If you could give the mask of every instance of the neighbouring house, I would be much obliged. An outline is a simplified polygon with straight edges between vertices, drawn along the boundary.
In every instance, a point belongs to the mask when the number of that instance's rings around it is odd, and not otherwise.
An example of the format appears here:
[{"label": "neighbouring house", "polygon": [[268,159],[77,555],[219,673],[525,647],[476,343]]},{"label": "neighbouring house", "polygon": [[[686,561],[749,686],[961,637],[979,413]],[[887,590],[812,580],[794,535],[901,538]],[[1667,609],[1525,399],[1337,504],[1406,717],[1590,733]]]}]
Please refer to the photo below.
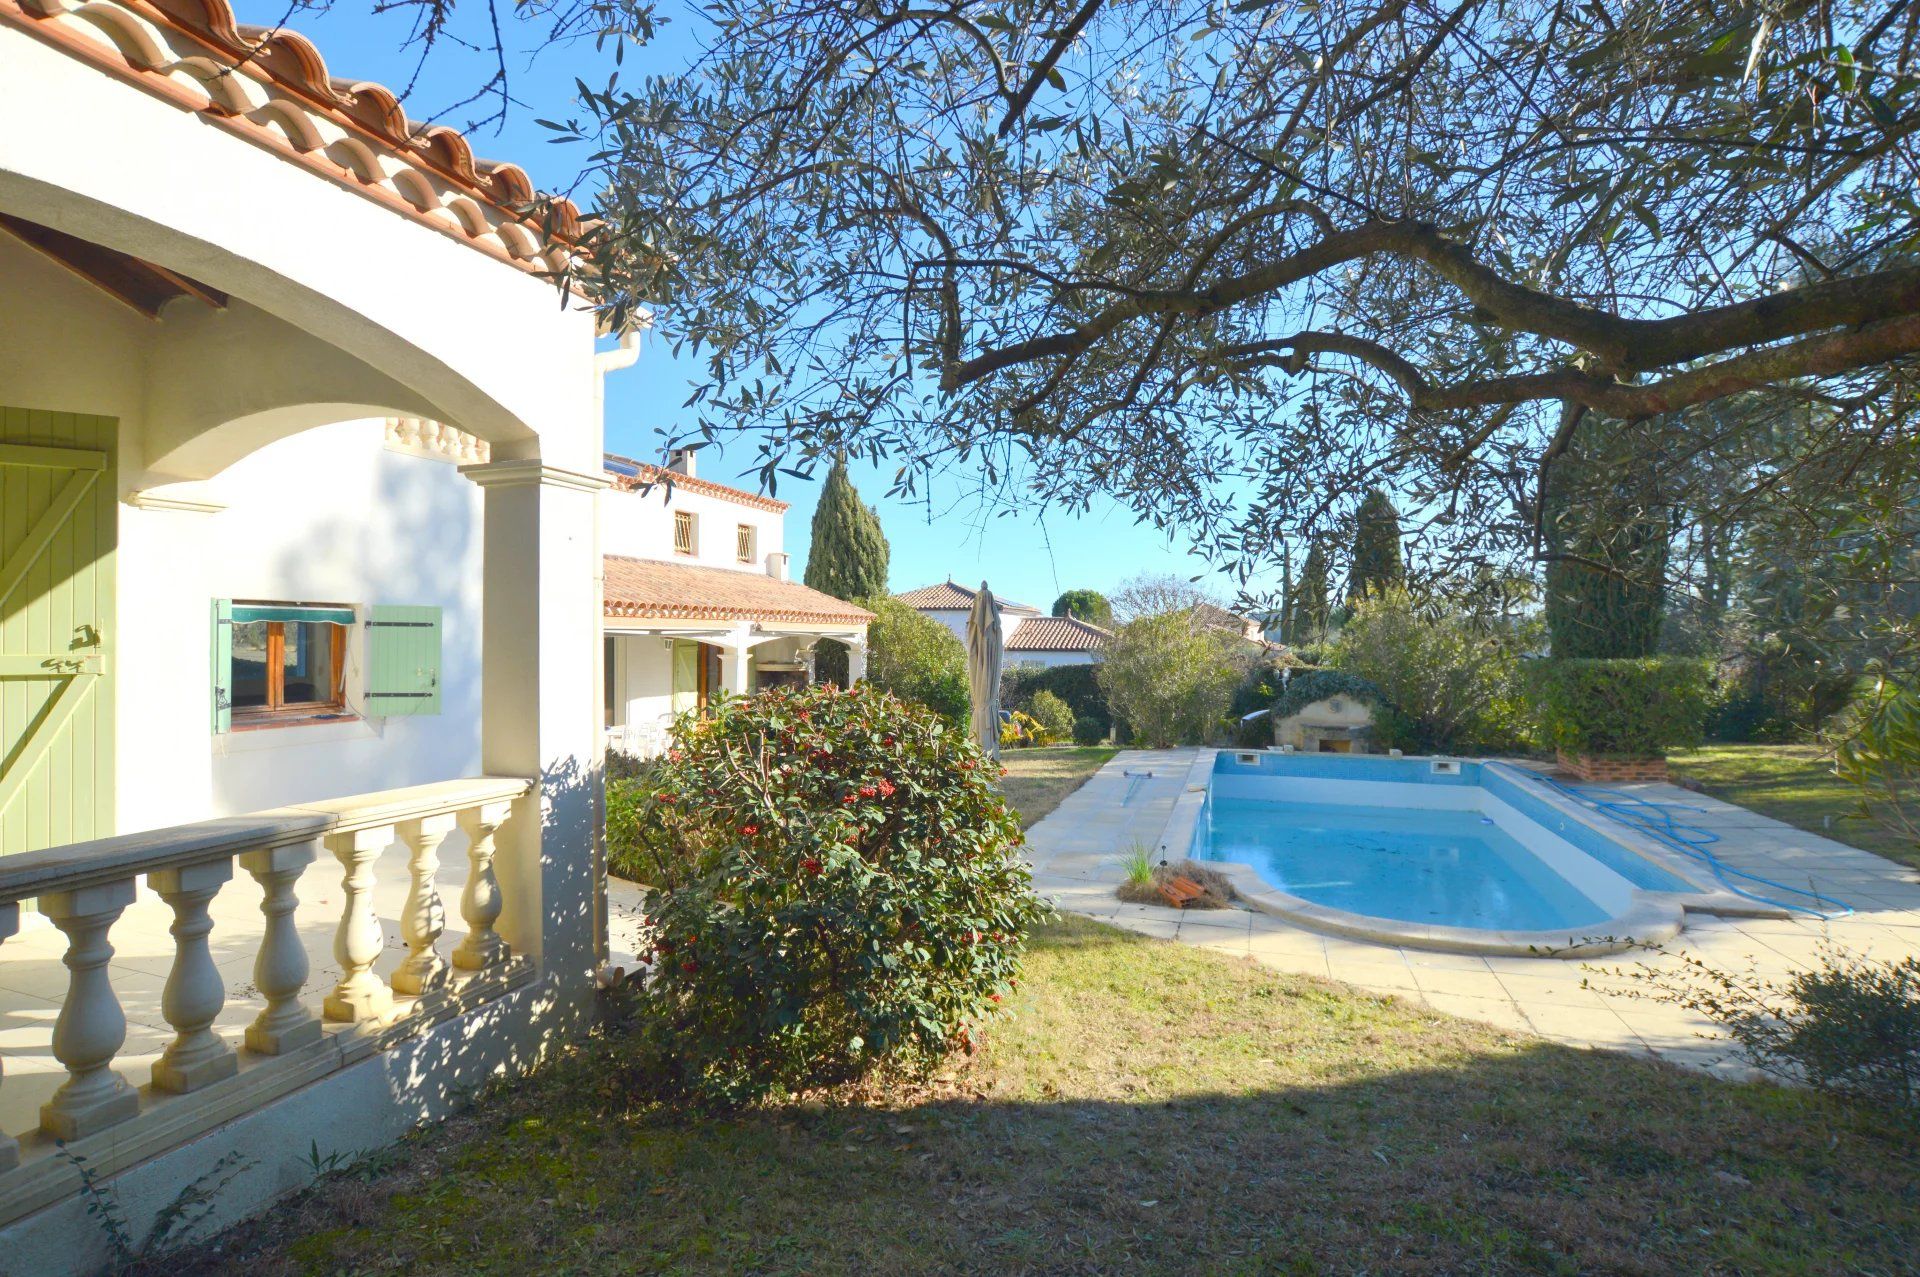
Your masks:
[{"label": "neighbouring house", "polygon": [[776,685],[804,685],[812,680],[816,644],[827,638],[847,645],[851,677],[863,675],[870,612],[789,579],[784,537],[785,502],[698,477],[695,451],[679,451],[664,468],[609,454],[604,463],[615,489],[602,499],[601,537],[605,578],[604,719],[612,746],[638,758],[661,751],[675,717],[722,692],[741,694]]},{"label": "neighbouring house", "polygon": [[478,158],[456,130],[414,125],[384,87],[335,76],[297,33],[238,27],[223,0],[0,0],[0,344],[0,1010],[6,1024],[0,1115],[0,1269],[48,1275],[100,1269],[111,1256],[93,1212],[102,1193],[135,1239],[197,1183],[219,1182],[205,1227],[229,1221],[457,1106],[492,1077],[527,1068],[589,1021],[607,941],[599,843],[601,735],[600,377],[636,349],[598,353],[592,306],[558,296],[554,277],[585,233],[571,204],[541,199],[519,168]]},{"label": "neighbouring house", "polygon": [[1266,624],[1260,620],[1239,615],[1209,602],[1202,601],[1193,605],[1192,614],[1195,625],[1201,628],[1234,634],[1248,642],[1270,647],[1266,634]]},{"label": "neighbouring house", "polygon": [[[1002,630],[1003,666],[1010,668],[1022,665],[1054,666],[1097,663],[1111,635],[1109,631],[1076,618],[1048,616],[1035,607],[994,596]],[[940,584],[909,590],[894,597],[947,627],[965,644],[967,637],[968,619],[978,591],[958,584],[950,579]]]}]

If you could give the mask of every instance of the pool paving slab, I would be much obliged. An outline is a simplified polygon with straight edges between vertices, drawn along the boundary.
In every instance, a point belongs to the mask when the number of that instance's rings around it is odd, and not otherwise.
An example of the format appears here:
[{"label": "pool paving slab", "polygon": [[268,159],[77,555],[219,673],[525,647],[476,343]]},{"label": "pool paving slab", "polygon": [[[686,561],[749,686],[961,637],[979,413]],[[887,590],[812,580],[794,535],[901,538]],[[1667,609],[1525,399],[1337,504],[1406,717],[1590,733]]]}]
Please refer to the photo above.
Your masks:
[{"label": "pool paving slab", "polygon": [[1832,920],[1725,916],[1688,911],[1684,930],[1659,953],[1640,948],[1592,960],[1483,956],[1421,950],[1318,933],[1269,914],[1244,909],[1190,910],[1124,903],[1115,896],[1129,853],[1142,847],[1156,860],[1185,854],[1159,845],[1179,798],[1203,775],[1188,776],[1203,750],[1124,750],[1026,833],[1036,889],[1059,908],[1149,936],[1257,961],[1275,969],[1326,978],[1442,1012],[1578,1047],[1622,1050],[1733,1077],[1752,1071],[1705,1017],[1679,1007],[1627,995],[1640,984],[1622,971],[1672,970],[1689,954],[1721,968],[1777,980],[1812,964],[1823,941],[1855,954],[1888,960],[1920,954],[1920,872],[1725,802],[1663,783],[1609,786],[1651,801],[1685,807],[1684,820],[1720,836],[1714,851],[1726,865],[1845,901],[1856,912]]}]

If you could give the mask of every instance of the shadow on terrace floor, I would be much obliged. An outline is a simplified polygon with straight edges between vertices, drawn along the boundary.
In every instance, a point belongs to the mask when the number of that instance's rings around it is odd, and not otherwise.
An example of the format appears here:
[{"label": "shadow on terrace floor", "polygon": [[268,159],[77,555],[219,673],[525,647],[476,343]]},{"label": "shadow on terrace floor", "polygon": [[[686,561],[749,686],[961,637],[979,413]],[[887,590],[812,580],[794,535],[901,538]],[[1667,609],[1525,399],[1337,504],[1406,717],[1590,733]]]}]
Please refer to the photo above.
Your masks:
[{"label": "shadow on terrace floor", "polygon": [[1071,919],[1039,934],[1013,1018],[996,1027],[982,1056],[926,1089],[858,1103],[799,1104],[726,1120],[696,1120],[632,1102],[614,1040],[602,1040],[528,1084],[493,1095],[454,1123],[421,1134],[385,1164],[339,1177],[178,1265],[178,1272],[469,1272],[520,1269],[535,1255],[545,1271],[734,1273],[1913,1272],[1920,1152],[1884,1122],[1807,1094],[1705,1078],[1639,1059],[1558,1047],[1210,953],[1163,945]]}]

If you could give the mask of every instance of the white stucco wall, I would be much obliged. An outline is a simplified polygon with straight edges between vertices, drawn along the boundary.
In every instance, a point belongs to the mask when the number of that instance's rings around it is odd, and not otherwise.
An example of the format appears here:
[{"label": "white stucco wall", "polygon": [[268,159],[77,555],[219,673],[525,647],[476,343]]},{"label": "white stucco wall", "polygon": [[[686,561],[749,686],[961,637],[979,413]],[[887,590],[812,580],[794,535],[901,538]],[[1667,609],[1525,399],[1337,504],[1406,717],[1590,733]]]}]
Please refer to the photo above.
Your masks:
[{"label": "white stucco wall", "polygon": [[[120,505],[115,631],[108,638],[115,669],[116,821],[121,833],[273,806],[474,774],[478,766],[478,610],[481,587],[480,492],[449,463],[385,450],[379,420],[322,426],[266,446],[191,492],[230,507],[216,515]],[[234,597],[342,602],[434,604],[444,608],[443,714],[433,718],[268,729],[215,737],[210,716],[210,600]],[[0,235],[0,276],[35,306],[0,306],[0,404],[112,416],[120,420],[120,493],[149,485],[142,469],[153,365],[166,362],[165,339],[181,320],[252,324],[243,302],[217,314],[188,299],[174,303],[156,325],[9,236]],[[350,687],[363,644],[358,633],[349,648]]]},{"label": "white stucco wall", "polygon": [[611,643],[613,683],[615,703],[614,724],[639,728],[652,728],[661,724],[672,712],[671,679],[671,654],[667,639],[651,636],[614,636]]},{"label": "white stucco wall", "polygon": [[1049,668],[1062,666],[1095,664],[1097,658],[1094,653],[1081,651],[1047,651],[1011,649],[1004,652],[1004,664],[1009,667],[1022,666],[1035,666]]},{"label": "white stucco wall", "polygon": [[[964,644],[967,640],[970,609],[922,608],[918,611],[948,628]],[[997,608],[1001,621],[1003,636],[1011,634],[1024,618],[1042,615],[1036,608],[1012,608],[1003,605]],[[1009,661],[1015,658],[1008,654]]]},{"label": "white stucco wall", "polygon": [[[592,314],[584,308],[561,310],[551,282],[484,257],[472,248],[216,127],[11,27],[0,27],[0,105],[11,119],[57,116],[63,127],[0,129],[0,208],[168,267],[253,303],[223,312],[208,328],[244,328],[256,312],[309,338],[316,353],[341,356],[324,380],[332,395],[316,401],[301,362],[234,359],[214,332],[143,374],[154,379],[153,411],[142,453],[148,466],[174,478],[201,478],[285,430],[283,413],[319,402],[370,404],[432,416],[493,441],[496,457],[538,455],[551,465],[592,473],[600,464],[595,392]],[[168,395],[171,384],[222,399],[217,416],[192,394]],[[129,358],[133,352],[95,349],[73,352],[81,359]],[[109,409],[73,404],[65,410],[103,413]],[[408,403],[393,403],[393,388],[405,387]],[[365,365],[351,381],[345,374],[354,359]]]},{"label": "white stucco wall", "polygon": [[[602,549],[608,554],[694,564],[709,567],[765,573],[769,554],[784,552],[783,514],[679,486],[669,493],[663,481],[648,491],[608,491],[601,500]],[[674,512],[687,511],[695,516],[695,555],[675,554],[673,535]],[[752,562],[741,563],[736,554],[736,528],[743,523],[755,529],[755,552]]]},{"label": "white stucco wall", "polygon": [[[320,427],[263,448],[199,489],[229,507],[215,515],[123,508],[119,588],[122,674],[118,712],[121,831],[478,774],[479,766],[480,607],[482,594],[481,494],[450,462],[387,450],[379,420]],[[363,610],[374,604],[432,605],[442,608],[441,714],[411,718],[375,718],[214,734],[210,714],[210,603],[217,598],[335,603]],[[366,630],[354,627],[345,660],[348,707],[361,708]]]}]

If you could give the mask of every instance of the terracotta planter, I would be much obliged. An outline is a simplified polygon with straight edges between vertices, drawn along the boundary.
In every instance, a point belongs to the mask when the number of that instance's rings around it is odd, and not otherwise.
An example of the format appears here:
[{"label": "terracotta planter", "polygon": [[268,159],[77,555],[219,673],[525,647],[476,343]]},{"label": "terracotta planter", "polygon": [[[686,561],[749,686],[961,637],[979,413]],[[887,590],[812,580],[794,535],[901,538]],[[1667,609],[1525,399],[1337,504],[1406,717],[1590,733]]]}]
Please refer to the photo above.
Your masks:
[{"label": "terracotta planter", "polygon": [[1662,756],[1642,757],[1628,757],[1577,755],[1557,752],[1557,763],[1560,768],[1573,774],[1584,783],[1628,783],[1665,782],[1670,779],[1666,757]]}]

